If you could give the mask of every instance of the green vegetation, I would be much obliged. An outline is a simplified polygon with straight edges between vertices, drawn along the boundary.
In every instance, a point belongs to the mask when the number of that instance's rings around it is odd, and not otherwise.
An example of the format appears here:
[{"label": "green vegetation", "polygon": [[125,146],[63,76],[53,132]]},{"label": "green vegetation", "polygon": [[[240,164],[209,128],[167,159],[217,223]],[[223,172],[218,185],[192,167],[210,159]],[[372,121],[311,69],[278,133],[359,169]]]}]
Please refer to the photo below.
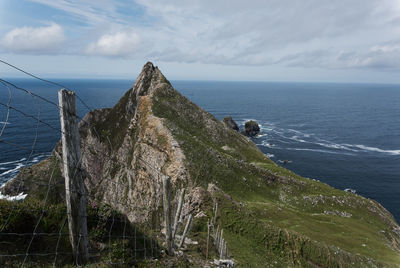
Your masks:
[{"label": "green vegetation", "polygon": [[[31,199],[26,201],[18,202],[12,202],[0,199],[0,226],[2,230],[0,248],[1,255],[10,255],[10,257],[0,257],[0,267],[19,267],[23,261],[29,244],[33,240],[24,267],[52,267],[54,262],[57,266],[73,267],[74,261],[68,235],[68,225],[66,219],[66,208],[64,204],[52,205],[44,205],[43,202]],[[113,210],[108,206],[91,204],[87,207],[88,219],[90,262],[95,267],[108,267],[110,262],[119,263],[123,262],[127,265],[142,265],[147,266],[145,256],[159,258],[161,248],[153,233],[146,230],[146,236],[143,232],[143,226],[136,226],[130,223],[125,217]],[[32,234],[38,221],[35,237],[32,240]],[[57,252],[57,259],[55,254]]]},{"label": "green vegetation", "polygon": [[[166,124],[183,149],[191,177],[200,179],[196,180],[196,185],[206,188],[212,182],[232,197],[233,201],[226,198],[220,198],[221,206],[221,214],[220,221],[226,231],[228,246],[233,257],[241,267],[292,266],[312,267],[316,265],[328,267],[353,266],[357,267],[392,266],[400,265],[399,238],[392,229],[396,224],[392,216],[375,202],[353,194],[338,190],[320,182],[304,178],[279,166],[265,156],[252,142],[235,131],[228,129],[213,117],[172,89],[167,85],[154,93],[152,109],[155,115],[165,119]],[[236,204],[240,202],[242,206]]]},{"label": "green vegetation", "polygon": [[[379,203],[354,194],[335,189],[321,182],[304,178],[276,164],[263,154],[251,140],[222,123],[174,90],[166,78],[148,62],[139,78],[139,87],[128,91],[114,108],[91,111],[87,117],[95,126],[82,122],[80,128],[82,138],[88,137],[88,131],[92,131],[93,143],[86,146],[90,154],[85,160],[92,164],[92,171],[101,181],[87,181],[89,190],[88,223],[91,258],[89,267],[107,267],[110,262],[123,262],[127,265],[141,267],[197,267],[206,265],[207,220],[213,217],[212,207],[215,201],[219,204],[217,222],[224,230],[224,237],[228,243],[229,254],[234,260],[238,267],[400,267],[400,229],[392,216]],[[21,202],[0,201],[1,254],[11,256],[0,258],[0,266],[19,266],[25,257],[27,247],[33,240],[30,252],[38,255],[28,255],[26,267],[52,266],[55,255],[40,255],[58,252],[56,264],[73,265],[65,217],[63,178],[56,157],[52,157],[22,171],[15,181],[2,189],[11,193],[19,193],[16,188],[28,194],[28,198]],[[147,191],[139,191],[133,198],[128,187],[153,187],[157,181],[147,172],[147,166],[132,162],[142,156],[141,145],[156,149],[148,157],[165,158],[167,163],[182,167],[181,160],[174,160],[172,147],[180,149],[184,152],[184,166],[189,176],[188,182],[176,180],[173,192],[184,186],[202,191],[195,209],[204,212],[208,217],[194,218],[189,238],[199,243],[189,245],[183,250],[185,254],[172,257],[164,256],[162,245],[163,236],[160,223],[162,207],[158,202],[155,211],[150,211],[151,219],[139,226],[129,223],[125,216],[104,205],[94,203],[93,195],[120,208],[111,200],[114,196],[132,206],[142,202],[150,208],[150,197]],[[152,126],[153,115],[159,118],[172,134],[174,145],[170,144],[171,138],[165,130],[160,131]],[[116,188],[106,200],[100,198],[114,180],[126,188]],[[215,247],[210,243],[209,259],[217,258]],[[98,150],[109,155],[107,165],[97,154]],[[32,239],[32,232],[40,218],[36,232],[56,235],[37,235]],[[155,259],[145,261],[145,253],[150,251]],[[149,94],[151,84],[151,95],[137,101],[136,96]],[[137,108],[139,120],[131,122]],[[164,171],[172,166],[164,165],[159,168]],[[125,212],[130,212],[131,207],[124,207]],[[139,180],[131,180],[140,173]],[[49,174],[54,174],[49,184]],[[200,188],[207,189],[213,184],[209,192]],[[123,155],[116,155],[117,149]],[[147,249],[140,252],[134,249]]]},{"label": "green vegetation", "polygon": [[130,118],[133,116],[136,105],[136,98],[132,97],[132,91],[130,88],[124,95],[114,107],[113,109],[108,109],[98,110],[91,113],[98,113],[105,114],[105,117],[94,121],[95,123],[91,128],[96,137],[98,137],[103,144],[106,144],[108,149],[114,148],[118,148],[120,147],[127,132]]}]

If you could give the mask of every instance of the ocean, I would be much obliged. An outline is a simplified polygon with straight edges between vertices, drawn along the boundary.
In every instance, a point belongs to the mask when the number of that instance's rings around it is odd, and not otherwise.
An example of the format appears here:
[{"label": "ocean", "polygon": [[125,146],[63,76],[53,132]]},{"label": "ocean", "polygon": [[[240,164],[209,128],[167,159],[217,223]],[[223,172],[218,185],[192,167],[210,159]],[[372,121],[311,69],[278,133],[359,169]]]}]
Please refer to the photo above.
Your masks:
[{"label": "ocean", "polygon": [[[363,196],[377,200],[394,215],[400,223],[400,85],[358,84],[312,83],[241,82],[187,81],[172,81],[173,86],[184,95],[219,119],[229,115],[242,127],[246,121],[252,119],[260,124],[261,134],[253,140],[265,154],[277,163],[305,177],[319,180],[339,189],[351,189]],[[9,100],[11,106],[25,113],[25,115],[11,109],[9,115],[6,108],[0,104],[0,169],[0,184],[4,183],[16,175],[21,167],[34,164],[49,156],[54,146],[60,138],[59,113],[55,105],[10,87],[11,97],[7,88],[0,83],[0,103],[7,104]],[[130,80],[71,80],[65,79],[56,81],[76,91],[78,96],[86,103],[77,102],[79,116],[83,116],[89,109],[113,106],[123,94],[134,82]],[[56,103],[58,88],[39,81],[27,79],[9,79],[15,84]],[[41,121],[38,126],[38,117]]]}]

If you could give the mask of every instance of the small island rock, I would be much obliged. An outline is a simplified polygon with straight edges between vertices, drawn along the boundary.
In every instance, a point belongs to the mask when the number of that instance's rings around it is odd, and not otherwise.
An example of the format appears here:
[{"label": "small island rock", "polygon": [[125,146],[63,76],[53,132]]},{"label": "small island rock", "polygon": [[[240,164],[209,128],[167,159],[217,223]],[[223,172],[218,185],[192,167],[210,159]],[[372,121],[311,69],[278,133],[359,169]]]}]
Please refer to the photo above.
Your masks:
[{"label": "small island rock", "polygon": [[253,137],[260,133],[260,128],[257,122],[250,120],[245,123],[245,126],[243,130],[242,129],[242,134],[248,136]]},{"label": "small island rock", "polygon": [[227,126],[232,129],[236,131],[239,131],[239,128],[235,121],[233,120],[231,116],[226,116],[228,117],[223,118],[222,122]]}]

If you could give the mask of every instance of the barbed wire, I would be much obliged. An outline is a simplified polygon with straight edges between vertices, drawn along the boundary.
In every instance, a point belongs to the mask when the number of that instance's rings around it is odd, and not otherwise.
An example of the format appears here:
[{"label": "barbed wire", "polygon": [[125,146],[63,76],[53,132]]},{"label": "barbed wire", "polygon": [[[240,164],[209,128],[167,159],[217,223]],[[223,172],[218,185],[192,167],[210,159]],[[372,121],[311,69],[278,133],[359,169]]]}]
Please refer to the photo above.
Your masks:
[{"label": "barbed wire", "polygon": [[[34,182],[36,186],[40,186],[47,187],[45,198],[41,203],[41,208],[29,210],[31,213],[38,212],[40,215],[34,225],[32,233],[27,233],[3,232],[8,225],[11,217],[15,212],[16,205],[12,203],[10,212],[6,220],[0,228],[0,237],[7,236],[26,237],[30,237],[25,253],[7,254],[0,253],[0,257],[23,257],[22,267],[24,266],[29,256],[46,257],[54,255],[53,264],[54,268],[57,264],[57,257],[63,255],[68,255],[73,256],[74,252],[67,252],[59,251],[62,237],[71,235],[63,231],[65,227],[69,213],[65,210],[65,216],[58,232],[50,233],[37,232],[45,214],[50,211],[46,206],[52,188],[61,185],[65,185],[65,182],[54,182],[54,176],[57,166],[64,165],[63,159],[57,156],[47,183]],[[38,137],[38,130],[40,125],[48,127],[59,134],[63,134],[62,130],[53,126],[52,124],[40,118],[40,104],[38,100],[44,101],[54,106],[59,110],[60,106],[55,102],[4,79],[0,78],[0,83],[8,89],[9,97],[7,103],[0,102],[0,105],[7,108],[7,114],[5,122],[1,129],[0,138],[8,122],[11,109],[12,110],[36,122],[35,133],[34,140],[31,147],[27,147],[1,138],[0,142],[24,150],[29,151],[29,155],[26,159],[25,166],[29,165],[29,162],[34,154]],[[137,248],[137,226],[134,224],[134,235],[126,235],[128,225],[127,216],[122,219],[116,217],[115,210],[111,209],[111,220],[108,231],[108,249],[100,252],[109,254],[108,264],[125,264],[127,250],[125,246],[125,242],[122,242],[123,251],[122,262],[113,262],[112,241],[117,238],[128,239],[133,239],[134,247],[128,249],[134,252],[134,260],[137,261],[137,252],[143,252],[144,259],[149,257],[153,258],[156,254],[158,245],[153,230],[157,231],[158,225],[161,221],[156,213],[155,227],[153,223],[154,214],[150,210],[150,225],[143,224],[143,248]],[[11,104],[12,94],[12,88],[23,92],[32,97],[37,104],[37,117],[18,108]],[[34,239],[42,236],[53,237],[57,237],[57,241],[54,252],[42,253],[30,252]],[[0,59],[0,62],[36,79],[56,86],[70,90],[69,88],[59,83],[44,79]],[[110,133],[106,137],[106,143],[109,148],[108,152],[95,149],[95,154],[110,160],[114,158],[115,152],[110,139]],[[152,164],[136,155],[135,159],[155,171],[158,183],[160,180],[160,175],[163,175],[160,168],[155,168]],[[76,114],[71,114],[75,117],[88,125],[97,139],[101,140],[94,124],[83,119]],[[118,195],[114,195],[114,199],[110,203],[111,207],[126,206],[130,202],[126,201],[118,200]],[[123,223],[123,227],[122,236],[113,234],[113,227],[119,223]],[[19,193],[24,182],[23,174],[13,180],[18,185],[16,193]],[[73,176],[76,176],[79,169],[78,166],[83,165],[84,154],[89,150],[83,150]],[[89,112],[93,110],[79,95],[75,93],[76,97]],[[121,186],[121,182],[113,180],[108,184],[116,189]],[[87,193],[87,200],[99,200],[95,194]],[[83,139],[82,148],[94,148],[86,144],[87,140]],[[101,217],[97,216],[98,219],[96,228],[100,226]],[[146,239],[146,232],[150,233],[151,237]],[[75,258],[74,264],[79,265],[78,260]],[[149,210],[149,207],[143,205],[143,209]],[[86,236],[79,234],[79,243],[81,238]],[[68,191],[73,192],[70,188]],[[146,246],[147,240],[149,245]]]},{"label": "barbed wire", "polygon": [[56,160],[53,166],[52,170],[48,184],[48,188],[46,194],[45,201],[44,199],[43,205],[42,212],[37,222],[33,231],[33,234],[31,239],[26,250],[26,255],[23,261],[22,265],[23,267],[25,263],[29,253],[30,248],[34,239],[36,235],[36,231],[43,217],[45,212],[44,209],[46,205],[50,190],[50,184],[53,178],[54,173],[56,168],[57,163],[58,165],[58,160]]},{"label": "barbed wire", "polygon": [[0,62],[7,65],[11,67],[36,79],[47,83],[52,84],[56,86],[58,86],[62,88],[68,89],[67,87],[58,83],[45,79],[39,77],[16,66],[6,61],[0,59]]},{"label": "barbed wire", "polygon": [[[0,139],[2,135],[6,126],[8,123],[10,111],[10,108],[8,108],[7,111],[6,120],[5,120],[2,128],[0,132]],[[9,95],[9,97],[7,102],[7,106],[9,106],[11,102],[12,94],[11,96],[11,91],[8,85],[6,84],[2,81],[1,82],[2,84],[7,87]]]},{"label": "barbed wire", "polygon": [[[38,114],[37,118],[38,120],[37,124],[35,128],[35,135],[34,140],[32,145],[32,149],[30,153],[28,159],[27,157],[26,162],[27,164],[29,160],[30,162],[31,156],[32,158],[34,147],[35,149],[36,142],[38,138],[38,130],[40,122],[40,104],[38,107]],[[0,230],[0,232],[2,232],[4,228],[8,223],[15,208],[15,207],[14,203],[12,206],[12,210],[7,218],[6,222]],[[21,189],[22,182],[20,182],[17,189],[17,192],[20,192],[20,187]]]}]

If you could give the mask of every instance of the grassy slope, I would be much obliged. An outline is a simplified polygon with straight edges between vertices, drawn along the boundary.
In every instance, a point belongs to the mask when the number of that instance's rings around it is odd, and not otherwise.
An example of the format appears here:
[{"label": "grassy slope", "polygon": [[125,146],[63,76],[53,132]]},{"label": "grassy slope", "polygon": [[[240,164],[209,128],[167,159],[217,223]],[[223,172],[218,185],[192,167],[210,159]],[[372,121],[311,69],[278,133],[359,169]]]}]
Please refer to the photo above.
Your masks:
[{"label": "grassy slope", "polygon": [[[42,200],[31,199],[18,202],[12,202],[0,199],[0,229],[2,233],[0,237],[0,255],[10,255],[0,257],[0,267],[20,267],[23,262],[25,267],[53,267],[53,263],[58,267],[75,267],[68,235],[68,225],[66,219],[66,209],[65,204],[44,204]],[[90,262],[89,267],[109,267],[110,260],[117,263],[123,262],[129,266],[137,265],[141,266],[149,266],[143,255],[146,247],[147,255],[150,251],[155,258],[159,257],[161,247],[156,241],[149,238],[149,233],[143,234],[142,227],[131,224],[119,213],[114,211],[108,206],[92,204],[87,207],[89,240]],[[29,256],[24,260],[30,242]],[[36,226],[36,235],[32,240],[32,234]],[[59,253],[55,259],[55,252]],[[140,250],[135,252],[135,248]]]},{"label": "grassy slope", "polygon": [[[221,197],[221,222],[225,229],[230,251],[239,264],[252,267],[273,265],[276,260],[276,265],[310,266],[314,264],[333,267],[342,265],[367,266],[397,266],[400,262],[400,253],[392,248],[392,241],[398,246],[398,238],[394,238],[391,228],[395,225],[392,216],[374,202],[353,194],[338,190],[319,182],[303,178],[277,165],[269,159],[251,142],[239,134],[226,128],[217,120],[174,90],[168,88],[167,82],[165,88],[156,92],[153,98],[153,111],[155,115],[164,119],[167,125],[180,143],[184,151],[192,178],[200,178],[194,183],[204,187],[209,183],[214,183],[236,200],[243,202],[243,208]],[[346,213],[352,217],[341,217],[335,214]]]}]

